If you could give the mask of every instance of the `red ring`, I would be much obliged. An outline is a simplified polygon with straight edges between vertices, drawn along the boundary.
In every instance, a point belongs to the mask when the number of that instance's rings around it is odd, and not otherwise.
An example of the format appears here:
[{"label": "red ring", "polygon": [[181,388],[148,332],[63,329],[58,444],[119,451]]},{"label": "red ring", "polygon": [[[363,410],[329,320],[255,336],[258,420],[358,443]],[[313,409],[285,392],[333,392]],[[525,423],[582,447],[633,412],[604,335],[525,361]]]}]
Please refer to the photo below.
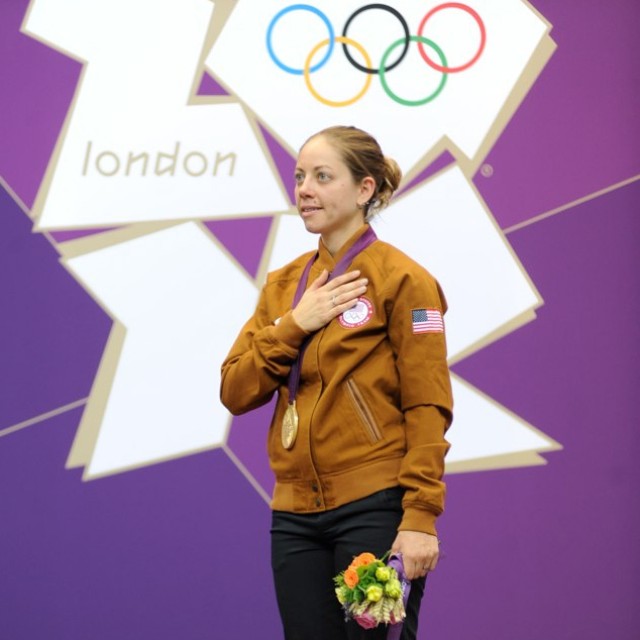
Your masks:
[{"label": "red ring", "polygon": [[457,8],[466,12],[474,18],[480,30],[481,38],[479,49],[471,60],[465,64],[457,67],[450,67],[442,66],[430,60],[425,50],[422,42],[418,41],[418,48],[421,56],[429,66],[438,71],[445,73],[455,73],[465,70],[474,64],[481,55],[486,43],[486,28],[481,18],[477,12],[470,7],[464,4],[453,2],[448,2],[435,7],[425,15],[420,24],[418,31],[419,37],[424,37],[422,32],[427,21],[434,13],[443,9],[450,8]]}]

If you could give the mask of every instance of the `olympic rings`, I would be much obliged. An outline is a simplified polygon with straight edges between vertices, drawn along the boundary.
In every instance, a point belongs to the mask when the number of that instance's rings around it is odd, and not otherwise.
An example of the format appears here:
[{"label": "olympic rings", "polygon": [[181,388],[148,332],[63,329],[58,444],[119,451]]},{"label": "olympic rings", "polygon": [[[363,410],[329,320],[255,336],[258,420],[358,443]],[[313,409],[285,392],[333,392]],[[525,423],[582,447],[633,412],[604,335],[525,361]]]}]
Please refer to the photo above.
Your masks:
[{"label": "olympic rings", "polygon": [[[397,61],[383,70],[386,72],[391,70],[402,62],[408,50],[410,38],[409,28],[403,16],[395,9],[383,4],[371,4],[360,8],[351,15],[345,24],[343,29],[342,36],[346,37],[348,28],[355,17],[361,13],[370,9],[381,9],[389,12],[396,16],[401,24],[405,34],[403,51]],[[343,50],[349,62],[359,70],[368,73],[373,74],[380,73],[378,69],[367,67],[363,67],[353,60],[347,48],[346,44],[343,44]]]},{"label": "olympic rings", "polygon": [[422,57],[428,65],[437,70],[447,73],[456,73],[467,69],[475,63],[483,52],[486,41],[486,30],[482,20],[476,11],[464,4],[453,2],[448,2],[434,8],[424,16],[418,29],[418,35],[422,36],[422,32],[427,21],[431,16],[442,9],[451,8],[455,8],[463,10],[473,17],[477,24],[480,30],[481,40],[477,51],[470,61],[465,64],[454,67],[447,67],[446,64],[442,66],[435,63],[429,59],[425,52],[421,42],[418,43],[418,49]]},{"label": "olympic rings", "polygon": [[[315,53],[322,47],[331,42],[327,39],[315,46],[308,56],[305,63],[304,76],[307,87],[314,97],[323,104],[336,107],[347,106],[354,103],[364,95],[368,89],[371,82],[371,76],[367,74],[364,86],[358,94],[353,98],[341,102],[331,101],[322,97],[314,88],[311,84],[310,77],[310,64]],[[335,38],[335,41],[343,43],[343,46],[350,44],[360,51],[367,65],[371,66],[371,61],[365,49],[357,42],[349,38],[340,36]]]},{"label": "olympic rings", "polygon": [[286,72],[296,75],[303,75],[303,69],[297,69],[287,66],[278,59],[273,50],[271,42],[273,29],[276,23],[281,17],[290,12],[297,10],[307,10],[319,16],[325,24],[329,32],[329,48],[324,58],[314,67],[310,69],[313,72],[321,68],[328,60],[332,54],[335,40],[333,28],[326,15],[316,8],[310,5],[300,4],[296,4],[285,8],[278,12],[271,21],[267,31],[266,39],[267,41],[267,48],[272,59],[276,65]]},{"label": "olympic rings", "polygon": [[[341,36],[336,37],[332,24],[324,13],[312,5],[304,4],[293,4],[279,11],[272,19],[267,29],[266,38],[267,50],[273,62],[283,71],[295,75],[303,75],[308,91],[320,102],[328,106],[337,107],[348,106],[358,101],[369,89],[372,75],[378,75],[381,85],[387,96],[396,102],[405,106],[421,106],[435,99],[443,91],[449,73],[457,73],[467,69],[477,62],[484,50],[486,42],[486,30],[483,20],[476,11],[467,5],[457,2],[445,2],[428,11],[420,22],[417,35],[410,35],[408,24],[402,15],[395,9],[386,4],[374,3],[365,5],[356,10],[345,22]],[[319,17],[327,28],[329,37],[316,44],[307,56],[302,69],[291,67],[283,63],[275,54],[272,44],[273,30],[280,18],[293,11],[308,11]],[[457,66],[449,66],[444,52],[434,41],[424,36],[423,32],[428,21],[434,14],[445,9],[459,9],[469,14],[475,21],[480,31],[480,45],[470,60]],[[358,42],[346,35],[354,19],[362,13],[373,9],[383,10],[393,15],[400,23],[404,32],[404,36],[390,45],[384,53],[378,67],[373,64],[365,48]],[[366,79],[362,88],[354,97],[340,101],[329,100],[320,95],[311,83],[311,74],[321,69],[330,59],[336,42],[341,43],[346,58],[353,67],[366,74]],[[429,67],[443,74],[438,86],[429,96],[418,100],[409,100],[396,95],[389,86],[387,74],[404,60],[411,42],[417,43],[419,54]],[[362,56],[366,64],[362,65],[353,58],[347,45],[356,48]],[[313,57],[322,47],[327,47],[326,54],[312,67]],[[402,49],[398,58],[387,66],[388,59],[392,52],[402,45]],[[440,64],[436,63],[426,54],[425,45],[432,49],[440,60]]]},{"label": "olympic rings", "polygon": [[[380,81],[387,95],[397,102],[406,106],[419,106],[428,103],[437,97],[442,91],[446,83],[447,74],[443,73],[442,79],[434,92],[425,98],[415,101],[405,100],[394,94],[388,86],[385,73],[382,71],[387,58],[391,51],[398,46],[403,43],[403,39],[399,39],[389,47],[383,56],[380,68]],[[417,42],[421,45],[426,44],[435,50],[444,65],[448,65],[445,56],[441,49],[432,41],[421,36],[410,36],[410,41]]]}]

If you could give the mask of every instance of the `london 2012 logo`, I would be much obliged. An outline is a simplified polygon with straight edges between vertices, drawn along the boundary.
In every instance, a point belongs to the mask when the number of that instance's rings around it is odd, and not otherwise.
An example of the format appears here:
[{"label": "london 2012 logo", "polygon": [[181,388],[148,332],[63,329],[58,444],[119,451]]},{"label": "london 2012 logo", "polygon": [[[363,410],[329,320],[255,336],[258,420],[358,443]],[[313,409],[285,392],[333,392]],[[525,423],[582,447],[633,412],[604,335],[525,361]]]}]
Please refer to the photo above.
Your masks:
[{"label": "london 2012 logo", "polygon": [[[378,76],[381,86],[388,97],[399,104],[411,107],[424,105],[438,97],[446,86],[448,75],[464,71],[474,65],[482,55],[486,42],[486,26],[477,11],[463,3],[447,2],[434,7],[421,18],[415,35],[411,35],[409,26],[403,15],[396,9],[388,5],[376,3],[364,5],[352,13],[345,22],[340,36],[336,36],[333,25],[325,13],[310,4],[295,4],[284,8],[275,14],[269,23],[266,34],[266,45],[269,56],[275,65],[288,74],[303,76],[308,91],[322,104],[333,107],[344,107],[355,103],[368,91],[374,75]],[[282,61],[277,52],[274,42],[274,28],[283,17],[294,12],[308,12],[318,17],[325,25],[329,37],[313,45],[301,67],[294,67]],[[476,22],[479,33],[479,42],[476,50],[469,59],[460,64],[450,65],[442,47],[432,39],[424,35],[429,22],[434,15],[445,10],[455,10],[467,13]],[[363,85],[354,96],[341,100],[333,100],[321,95],[312,82],[312,75],[324,67],[334,53],[337,43],[341,44],[345,59],[351,66],[365,74]],[[416,43],[418,51],[427,68],[440,73],[441,77],[437,86],[424,97],[417,99],[403,98],[393,90],[388,75],[404,61],[411,43]],[[390,43],[378,61],[373,61],[364,44],[348,36],[350,27],[363,13],[374,10],[384,11],[397,20],[400,25],[404,35]],[[360,54],[363,64],[355,59],[350,46]],[[325,49],[324,55],[317,61],[318,54]]]},{"label": "london 2012 logo", "polygon": [[[69,111],[30,214],[41,232],[50,232],[66,269],[108,313],[114,324],[66,465],[84,469],[84,479],[93,479],[223,446],[254,474],[252,452],[227,448],[234,427],[228,411],[211,396],[219,385],[218,367],[258,298],[264,275],[293,259],[309,239],[284,191],[281,172],[289,160],[269,146],[272,139],[294,156],[308,135],[339,120],[375,133],[386,152],[398,162],[405,177],[402,191],[376,225],[379,236],[434,271],[446,289],[451,311],[447,318],[449,359],[458,361],[532,319],[542,301],[472,182],[474,174],[554,49],[547,22],[523,0],[462,0],[468,3],[404,0],[375,5],[358,0],[308,0],[316,6],[285,0],[215,2],[173,0],[106,3],[98,21],[71,19],[80,3],[68,2],[69,12],[50,12],[51,0],[31,0],[24,33],[86,64]],[[556,445],[517,416],[454,375],[457,417],[447,471],[484,469],[489,459],[516,465],[540,464],[538,453]],[[341,317],[341,328],[348,333],[378,314],[362,298],[357,307]],[[195,96],[203,71],[226,92]],[[445,149],[456,162],[432,173]],[[251,242],[229,241],[229,228]],[[130,34],[117,40],[97,35]]]}]

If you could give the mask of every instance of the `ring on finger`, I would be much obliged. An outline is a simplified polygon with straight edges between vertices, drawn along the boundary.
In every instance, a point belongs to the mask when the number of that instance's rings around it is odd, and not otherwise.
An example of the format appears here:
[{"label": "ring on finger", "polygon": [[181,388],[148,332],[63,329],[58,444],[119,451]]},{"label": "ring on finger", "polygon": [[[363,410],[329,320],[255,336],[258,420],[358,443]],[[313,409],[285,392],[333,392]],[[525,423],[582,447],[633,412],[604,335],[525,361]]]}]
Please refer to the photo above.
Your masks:
[{"label": "ring on finger", "polygon": [[331,299],[332,305],[332,306],[336,306],[336,297],[334,294]]}]

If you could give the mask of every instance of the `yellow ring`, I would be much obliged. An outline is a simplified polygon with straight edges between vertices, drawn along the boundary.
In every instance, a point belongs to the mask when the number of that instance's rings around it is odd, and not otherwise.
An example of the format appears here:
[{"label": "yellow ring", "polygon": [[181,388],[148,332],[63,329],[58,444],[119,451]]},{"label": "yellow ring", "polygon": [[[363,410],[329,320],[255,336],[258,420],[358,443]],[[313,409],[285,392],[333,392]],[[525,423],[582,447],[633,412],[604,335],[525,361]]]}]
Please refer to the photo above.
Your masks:
[{"label": "yellow ring", "polygon": [[[366,74],[366,78],[364,86],[356,96],[350,99],[343,101],[332,101],[325,98],[318,93],[311,84],[310,73],[311,62],[315,54],[320,48],[329,44],[330,40],[326,39],[315,46],[307,57],[304,68],[304,78],[308,89],[313,96],[320,102],[328,106],[339,107],[351,105],[361,98],[365,94],[368,89],[372,79],[370,74]],[[348,37],[340,36],[335,38],[335,41],[353,46],[360,51],[365,61],[368,68],[371,68],[371,61],[365,49],[357,42]]]}]

